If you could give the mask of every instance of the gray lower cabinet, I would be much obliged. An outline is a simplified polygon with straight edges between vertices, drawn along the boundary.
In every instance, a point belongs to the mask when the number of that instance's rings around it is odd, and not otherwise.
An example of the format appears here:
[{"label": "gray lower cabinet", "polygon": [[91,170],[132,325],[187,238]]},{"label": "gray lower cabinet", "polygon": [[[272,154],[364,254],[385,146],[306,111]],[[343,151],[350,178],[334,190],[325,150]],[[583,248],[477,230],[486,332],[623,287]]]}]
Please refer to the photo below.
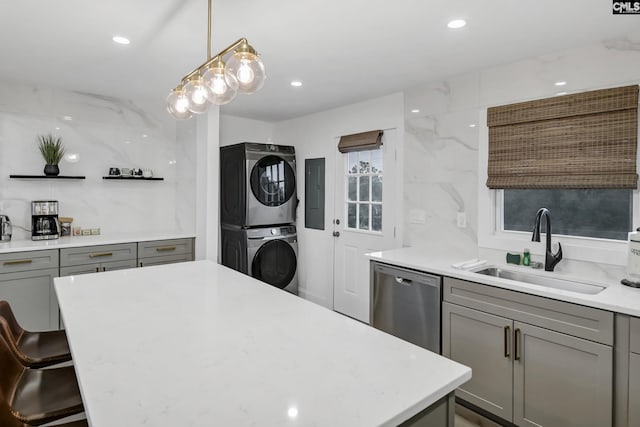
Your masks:
[{"label": "gray lower cabinet", "polygon": [[455,391],[458,397],[518,426],[555,427],[602,427],[613,426],[613,314],[590,308],[445,277],[443,293],[443,355],[472,368],[472,379]]},{"label": "gray lower cabinet", "polygon": [[94,273],[136,267],[137,252],[136,247],[136,243],[127,243],[125,244],[104,245],[87,247],[65,248],[60,250],[60,276]]},{"label": "gray lower cabinet", "polygon": [[137,247],[138,259],[138,266],[143,267],[156,265],[190,261],[194,261],[194,239],[189,238],[177,239],[139,242]]},{"label": "gray lower cabinet", "polygon": [[37,331],[57,329],[59,316],[57,300],[53,287],[53,278],[58,275],[58,250],[44,250],[40,251],[19,252],[0,255],[0,300],[8,301],[19,323],[24,329]]},{"label": "gray lower cabinet", "polygon": [[640,354],[636,353],[630,353],[629,364],[629,389],[628,412],[628,426],[640,426]]}]

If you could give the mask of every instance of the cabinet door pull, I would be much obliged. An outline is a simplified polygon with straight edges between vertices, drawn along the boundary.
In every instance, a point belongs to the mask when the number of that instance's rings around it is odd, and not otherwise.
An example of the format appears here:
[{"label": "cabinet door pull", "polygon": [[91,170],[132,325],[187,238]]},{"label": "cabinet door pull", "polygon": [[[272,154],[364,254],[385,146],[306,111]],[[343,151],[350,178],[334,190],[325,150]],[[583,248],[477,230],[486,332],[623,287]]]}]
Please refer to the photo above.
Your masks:
[{"label": "cabinet door pull", "polygon": [[510,325],[509,327],[508,325],[504,327],[504,357],[509,358],[510,358],[511,354],[510,353],[510,346],[511,348],[510,339],[511,334],[510,331]]},{"label": "cabinet door pull", "polygon": [[102,253],[90,253],[89,256],[91,258],[104,257],[108,256],[112,256],[114,254],[111,252],[104,252]]},{"label": "cabinet door pull", "polygon": [[519,328],[516,328],[515,331],[515,346],[514,344],[515,350],[515,355],[514,360],[520,360],[521,358],[520,352],[521,342],[520,344],[521,338],[521,332]]},{"label": "cabinet door pull", "polygon": [[11,265],[28,264],[32,263],[32,259],[23,259],[21,260],[16,260],[6,261],[5,260],[4,265]]},{"label": "cabinet door pull", "polygon": [[140,262],[139,265],[141,267],[143,267],[143,262]]},{"label": "cabinet door pull", "polygon": [[157,253],[158,252],[162,252],[173,251],[177,249],[177,247],[175,246],[163,246],[165,247],[160,247],[156,248]]},{"label": "cabinet door pull", "polygon": [[106,271],[106,267],[103,266],[102,269],[103,273],[104,272]]},{"label": "cabinet door pull", "polygon": [[100,271],[100,267],[96,267],[96,272],[99,272]]}]

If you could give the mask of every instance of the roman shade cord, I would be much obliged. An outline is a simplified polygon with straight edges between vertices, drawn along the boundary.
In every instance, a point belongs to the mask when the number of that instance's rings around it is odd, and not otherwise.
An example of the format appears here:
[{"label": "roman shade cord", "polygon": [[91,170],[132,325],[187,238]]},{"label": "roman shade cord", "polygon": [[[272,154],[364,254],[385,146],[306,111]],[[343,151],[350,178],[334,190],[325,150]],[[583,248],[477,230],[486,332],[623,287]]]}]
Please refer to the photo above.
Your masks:
[{"label": "roman shade cord", "polygon": [[380,148],[382,141],[381,139],[384,133],[384,130],[375,130],[354,134],[341,136],[338,145],[338,149],[341,153],[345,153],[357,151],[370,150]]},{"label": "roman shade cord", "polygon": [[493,189],[613,188],[637,189],[638,93],[638,84],[617,88],[598,90],[489,108],[487,112],[487,124],[489,128],[488,177],[486,186]]}]

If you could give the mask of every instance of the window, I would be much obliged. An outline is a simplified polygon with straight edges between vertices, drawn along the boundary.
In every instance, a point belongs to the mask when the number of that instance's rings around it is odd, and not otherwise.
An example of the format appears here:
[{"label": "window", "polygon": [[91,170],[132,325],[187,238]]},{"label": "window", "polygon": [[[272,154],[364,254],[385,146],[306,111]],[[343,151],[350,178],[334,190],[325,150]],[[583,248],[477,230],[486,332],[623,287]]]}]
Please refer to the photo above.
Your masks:
[{"label": "window", "polygon": [[541,207],[546,207],[550,211],[552,230],[552,235],[576,236],[627,241],[627,233],[632,229],[633,213],[633,195],[632,190],[619,189],[581,189],[517,190],[512,189],[503,191],[503,219],[502,230],[507,231],[519,231],[532,232],[536,212]]},{"label": "window", "polygon": [[346,187],[346,208],[347,228],[356,230],[382,232],[382,195],[383,173],[383,157],[382,148],[372,150],[349,152],[347,158],[345,179]]}]

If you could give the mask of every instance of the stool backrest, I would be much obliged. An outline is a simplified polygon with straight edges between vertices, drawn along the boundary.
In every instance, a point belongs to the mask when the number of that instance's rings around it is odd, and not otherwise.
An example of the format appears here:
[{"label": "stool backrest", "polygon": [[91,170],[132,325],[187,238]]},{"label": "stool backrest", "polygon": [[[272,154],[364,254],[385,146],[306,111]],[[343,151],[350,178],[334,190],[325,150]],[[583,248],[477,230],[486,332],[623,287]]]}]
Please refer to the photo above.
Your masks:
[{"label": "stool backrest", "polygon": [[9,304],[5,299],[0,302],[0,317],[4,318],[9,326],[11,332],[13,336],[13,341],[16,343],[25,331],[19,324],[13,313],[13,312]]},{"label": "stool backrest", "polygon": [[20,427],[24,425],[11,414],[10,406],[13,393],[16,385],[25,368],[21,364],[14,354],[6,340],[5,333],[0,333],[0,372],[2,373],[0,376],[0,425],[8,427]]}]

